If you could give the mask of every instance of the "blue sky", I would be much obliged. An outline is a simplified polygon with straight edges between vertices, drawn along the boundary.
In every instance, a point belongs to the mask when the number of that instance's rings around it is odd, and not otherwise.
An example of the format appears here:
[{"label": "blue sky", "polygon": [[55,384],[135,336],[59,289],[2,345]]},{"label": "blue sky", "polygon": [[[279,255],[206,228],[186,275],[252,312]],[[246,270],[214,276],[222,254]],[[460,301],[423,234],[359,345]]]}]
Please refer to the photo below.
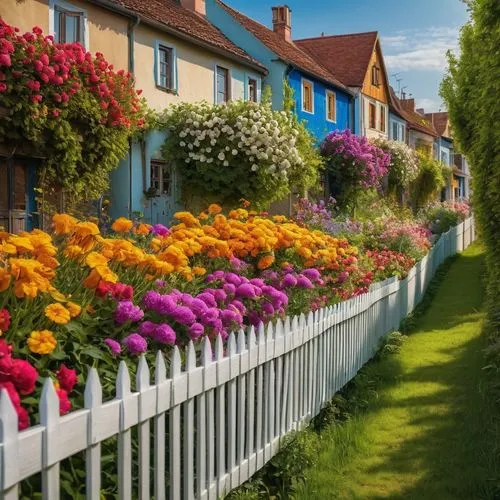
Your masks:
[{"label": "blue sky", "polygon": [[[418,107],[424,107],[426,111],[436,111],[443,107],[437,91],[446,66],[445,55],[447,49],[456,50],[459,28],[469,19],[466,8],[462,0],[285,0],[292,10],[292,37],[302,38],[327,34],[338,34],[378,30],[381,37],[383,50],[391,83],[396,90],[398,86],[396,78],[402,78],[401,86],[416,99]],[[272,0],[225,0],[228,4],[271,28],[271,6],[286,3]],[[395,73],[399,73],[398,77],[390,76]]]}]

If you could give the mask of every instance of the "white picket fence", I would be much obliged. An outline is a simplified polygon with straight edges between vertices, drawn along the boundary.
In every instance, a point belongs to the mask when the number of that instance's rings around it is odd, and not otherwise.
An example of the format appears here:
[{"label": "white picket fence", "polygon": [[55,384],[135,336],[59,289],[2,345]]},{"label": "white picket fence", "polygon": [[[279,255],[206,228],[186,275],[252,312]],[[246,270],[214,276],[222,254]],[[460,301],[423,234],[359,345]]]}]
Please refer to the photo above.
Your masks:
[{"label": "white picket fence", "polygon": [[[96,500],[101,499],[101,443],[111,437],[116,437],[116,468],[119,499],[216,499],[246,481],[278,452],[281,439],[293,430],[301,429],[339,389],[343,387],[374,354],[381,337],[399,326],[401,320],[414,309],[439,265],[448,257],[466,248],[475,239],[472,217],[443,235],[425,258],[416,265],[404,280],[390,279],[375,285],[366,294],[305,316],[290,318],[266,328],[231,335],[225,348],[219,338],[213,347],[206,338],[199,357],[192,343],[188,346],[183,367],[180,353],[176,348],[168,361],[169,375],[163,356],[158,352],[153,383],[146,361],[142,358],[138,364],[135,387],[132,391],[129,372],[123,361],[118,371],[115,399],[104,402],[98,372],[90,369],[85,391],[85,408],[60,417],[58,397],[50,380],[45,381],[40,405],[41,423],[22,432],[17,431],[17,416],[5,390],[0,397],[0,499],[18,499],[21,481],[41,472],[42,497],[47,500],[60,499],[60,462],[80,452],[86,453],[86,498]],[[139,443],[132,447],[132,434]]]}]

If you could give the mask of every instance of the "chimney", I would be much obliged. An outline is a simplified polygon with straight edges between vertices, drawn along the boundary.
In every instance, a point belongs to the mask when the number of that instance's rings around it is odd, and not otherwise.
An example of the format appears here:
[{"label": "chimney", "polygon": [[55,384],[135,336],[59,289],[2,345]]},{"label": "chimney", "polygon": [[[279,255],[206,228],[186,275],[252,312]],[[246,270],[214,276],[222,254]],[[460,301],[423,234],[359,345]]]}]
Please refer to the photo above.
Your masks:
[{"label": "chimney", "polygon": [[423,116],[425,115],[425,111],[424,108],[418,108],[417,107],[416,112],[419,114]]},{"label": "chimney", "polygon": [[293,41],[292,40],[291,33],[291,9],[286,5],[282,6],[278,6],[272,7],[273,17],[273,29],[280,37],[289,42]]},{"label": "chimney", "polygon": [[411,98],[412,99],[401,99],[400,102],[404,110],[412,112],[415,112],[415,99]]},{"label": "chimney", "polygon": [[180,0],[180,2],[181,6],[198,14],[204,16],[206,15],[206,9],[205,0]]}]

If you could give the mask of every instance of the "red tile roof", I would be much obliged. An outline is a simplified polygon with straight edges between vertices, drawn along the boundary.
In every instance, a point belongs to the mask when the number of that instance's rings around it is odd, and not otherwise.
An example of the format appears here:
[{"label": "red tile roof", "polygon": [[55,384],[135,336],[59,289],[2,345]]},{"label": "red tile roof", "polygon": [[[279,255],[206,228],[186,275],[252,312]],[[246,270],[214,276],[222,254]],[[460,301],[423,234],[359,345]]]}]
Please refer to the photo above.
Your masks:
[{"label": "red tile roof", "polygon": [[195,42],[207,44],[220,51],[260,69],[264,73],[268,72],[264,66],[231,41],[203,16],[183,7],[176,0],[93,0],[104,6],[111,4],[120,7],[137,15],[145,22],[151,22],[188,37]]},{"label": "red tile roof", "polygon": [[415,111],[415,103],[414,99],[399,100],[391,86],[390,89],[390,101],[389,103],[391,111],[399,116],[407,122],[408,128],[436,137],[440,135],[436,130],[432,122],[427,119],[427,115],[423,116]]},{"label": "red tile roof", "polygon": [[324,36],[305,39],[295,40],[296,44],[311,55],[316,60],[320,60],[325,67],[337,78],[347,86],[356,87],[362,87],[369,64],[378,36],[377,31],[342,35]]},{"label": "red tile roof", "polygon": [[[429,113],[425,114],[425,118],[433,123],[434,127],[439,135],[446,137],[445,133],[447,132],[447,127],[449,119],[448,112],[436,112],[434,113]],[[448,127],[448,133],[450,132]]]},{"label": "red tile roof", "polygon": [[293,42],[288,42],[273,31],[262,24],[246,16],[225,4],[221,0],[217,0],[218,4],[246,29],[265,45],[281,59],[285,62],[298,68],[315,77],[341,88],[346,89],[345,85],[333,75],[322,65],[315,60]]}]

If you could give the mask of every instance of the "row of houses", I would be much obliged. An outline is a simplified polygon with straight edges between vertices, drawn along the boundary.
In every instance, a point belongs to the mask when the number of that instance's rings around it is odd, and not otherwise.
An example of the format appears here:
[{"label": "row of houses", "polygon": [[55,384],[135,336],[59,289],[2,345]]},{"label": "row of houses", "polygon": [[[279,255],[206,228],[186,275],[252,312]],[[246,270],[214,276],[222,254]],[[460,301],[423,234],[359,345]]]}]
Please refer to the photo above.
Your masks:
[{"label": "row of houses", "polygon": [[[283,109],[285,81],[294,90],[294,111],[319,141],[330,131],[350,128],[354,133],[370,137],[383,137],[405,142],[454,167],[454,174],[443,197],[447,199],[466,198],[468,194],[468,174],[466,160],[455,152],[446,113],[427,113],[415,107],[414,99],[399,99],[391,89],[377,32],[327,36],[297,40],[292,37],[292,11],[285,5],[273,7],[268,28],[218,0],[1,0],[0,16],[10,24],[27,31],[37,25],[59,42],[78,42],[91,52],[102,52],[115,67],[127,69],[132,72],[150,107],[159,111],[174,103],[205,101],[219,103],[240,99],[260,102],[264,86],[270,86],[273,108]],[[151,223],[166,222],[179,206],[179,186],[174,169],[163,160],[160,149],[165,140],[164,132],[154,131],[143,140],[131,144],[129,155],[111,175],[111,215],[115,217],[141,211]],[[3,213],[7,224],[30,227],[29,215],[34,206],[33,186],[36,180],[37,159],[26,155],[11,156],[7,160],[0,147],[0,168],[0,207],[0,226]]]}]

